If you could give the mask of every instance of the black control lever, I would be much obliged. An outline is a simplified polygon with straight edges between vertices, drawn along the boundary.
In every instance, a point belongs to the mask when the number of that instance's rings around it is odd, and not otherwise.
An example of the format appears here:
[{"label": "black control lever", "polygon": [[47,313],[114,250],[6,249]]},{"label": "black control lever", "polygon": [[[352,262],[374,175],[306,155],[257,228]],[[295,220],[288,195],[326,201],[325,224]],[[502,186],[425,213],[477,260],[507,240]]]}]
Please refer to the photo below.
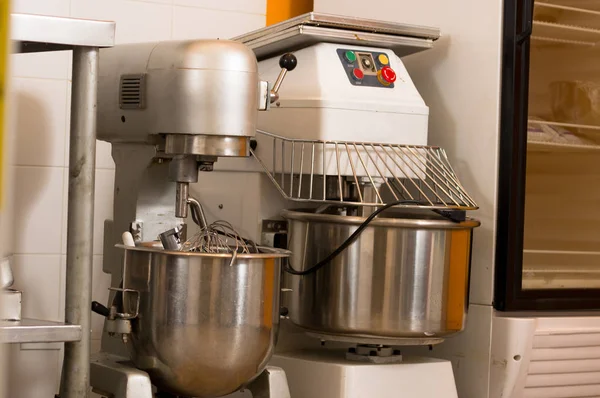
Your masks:
[{"label": "black control lever", "polygon": [[292,53],[286,53],[280,57],[279,66],[282,68],[274,84],[270,94],[270,102],[272,103],[278,100],[279,98],[278,92],[285,77],[288,71],[293,71],[296,67],[298,62],[296,56]]},{"label": "black control lever", "polygon": [[105,317],[109,316],[110,311],[107,307],[100,303],[96,301],[92,301],[91,306],[91,310],[96,313]]}]

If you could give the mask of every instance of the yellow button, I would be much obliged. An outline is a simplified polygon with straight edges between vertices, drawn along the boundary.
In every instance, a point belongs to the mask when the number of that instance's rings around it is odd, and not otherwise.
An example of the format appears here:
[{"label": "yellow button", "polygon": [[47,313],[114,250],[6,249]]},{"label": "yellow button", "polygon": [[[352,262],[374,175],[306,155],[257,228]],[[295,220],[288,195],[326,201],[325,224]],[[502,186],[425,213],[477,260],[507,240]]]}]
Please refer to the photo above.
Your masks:
[{"label": "yellow button", "polygon": [[379,64],[386,65],[390,62],[389,61],[388,57],[384,54],[380,54],[378,57]]}]

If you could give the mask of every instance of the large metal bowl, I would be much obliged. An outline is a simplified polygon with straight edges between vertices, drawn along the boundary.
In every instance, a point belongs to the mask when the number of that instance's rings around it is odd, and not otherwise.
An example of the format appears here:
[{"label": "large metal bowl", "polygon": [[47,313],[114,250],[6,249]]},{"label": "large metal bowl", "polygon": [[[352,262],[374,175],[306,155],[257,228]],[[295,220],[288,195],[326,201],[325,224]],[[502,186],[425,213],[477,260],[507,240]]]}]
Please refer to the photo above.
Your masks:
[{"label": "large metal bowl", "polygon": [[129,345],[132,360],[138,368],[148,372],[154,385],[162,391],[178,395],[193,397],[218,397],[236,391],[261,373],[273,353],[279,321],[280,274],[282,261],[290,252],[265,249],[259,254],[238,254],[234,264],[230,266],[231,256],[227,254],[186,253],[145,247],[125,248],[124,284],[123,306],[127,312],[134,313],[139,302],[139,315],[132,323],[132,333]]},{"label": "large metal bowl", "polygon": [[[358,239],[331,262],[312,275],[286,277],[286,287],[291,287],[292,292],[286,293],[284,305],[288,306],[290,320],[297,325],[326,338],[363,343],[380,343],[401,344],[407,340],[410,344],[428,344],[464,329],[468,299],[471,240],[472,229],[480,223],[471,219],[458,223],[440,217],[421,217],[390,218],[378,217],[359,235]],[[331,253],[366,220],[361,217],[345,216],[286,210],[283,215],[289,222],[289,248],[292,252],[290,263],[295,270],[304,270],[310,268]]]}]

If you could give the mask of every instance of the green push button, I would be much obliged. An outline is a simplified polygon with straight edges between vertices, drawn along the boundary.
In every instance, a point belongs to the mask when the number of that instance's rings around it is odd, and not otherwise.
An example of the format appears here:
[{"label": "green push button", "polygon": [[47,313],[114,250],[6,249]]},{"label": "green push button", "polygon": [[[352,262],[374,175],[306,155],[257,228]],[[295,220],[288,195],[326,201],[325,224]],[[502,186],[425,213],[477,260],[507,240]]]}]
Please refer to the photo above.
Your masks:
[{"label": "green push button", "polygon": [[354,63],[356,60],[356,54],[352,51],[346,51],[344,55],[345,55],[346,60],[351,63]]}]

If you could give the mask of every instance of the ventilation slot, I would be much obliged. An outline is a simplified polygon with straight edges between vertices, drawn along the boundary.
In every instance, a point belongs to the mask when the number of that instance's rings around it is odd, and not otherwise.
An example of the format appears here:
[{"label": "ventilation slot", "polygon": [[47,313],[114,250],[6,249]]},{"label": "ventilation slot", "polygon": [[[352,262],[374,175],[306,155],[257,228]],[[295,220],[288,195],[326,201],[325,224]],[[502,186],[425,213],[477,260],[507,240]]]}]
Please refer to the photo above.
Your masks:
[{"label": "ventilation slot", "polygon": [[120,80],[119,99],[119,105],[121,109],[141,109],[145,108],[145,74],[136,74],[134,75],[122,75]]}]

